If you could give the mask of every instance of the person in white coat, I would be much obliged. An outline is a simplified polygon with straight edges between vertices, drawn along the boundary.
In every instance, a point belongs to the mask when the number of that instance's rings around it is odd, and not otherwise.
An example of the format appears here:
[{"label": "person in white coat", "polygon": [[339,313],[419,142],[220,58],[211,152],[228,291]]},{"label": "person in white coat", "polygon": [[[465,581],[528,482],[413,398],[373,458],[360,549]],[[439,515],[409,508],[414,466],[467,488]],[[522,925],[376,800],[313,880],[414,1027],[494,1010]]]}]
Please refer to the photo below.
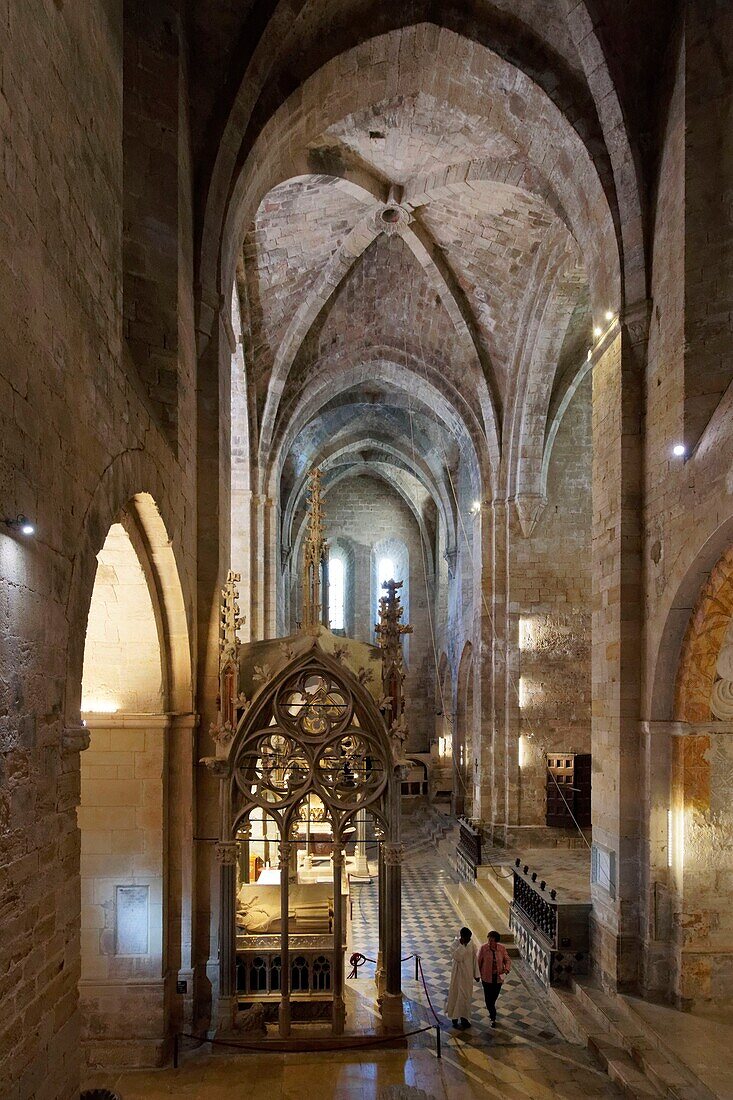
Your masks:
[{"label": "person in white coat", "polygon": [[480,979],[477,958],[477,950],[472,938],[472,931],[464,926],[460,931],[459,937],[454,942],[451,949],[452,968],[449,989],[445,1009],[446,1015],[452,1019],[453,1028],[462,1029],[470,1027],[469,1017],[472,1010],[473,983]]}]

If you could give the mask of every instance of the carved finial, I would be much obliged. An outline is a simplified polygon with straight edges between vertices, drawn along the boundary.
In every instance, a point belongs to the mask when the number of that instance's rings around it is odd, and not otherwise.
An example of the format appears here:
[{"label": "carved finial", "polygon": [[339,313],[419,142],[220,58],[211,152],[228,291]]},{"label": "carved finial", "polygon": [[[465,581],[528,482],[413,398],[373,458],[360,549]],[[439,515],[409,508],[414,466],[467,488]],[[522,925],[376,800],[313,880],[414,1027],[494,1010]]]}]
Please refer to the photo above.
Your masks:
[{"label": "carved finial", "polygon": [[412,633],[412,627],[401,622],[403,611],[399,591],[404,582],[391,579],[381,585],[387,594],[380,599],[379,608],[380,620],[375,629],[382,658],[382,683],[385,717],[390,731],[395,758],[400,761],[404,755],[403,749],[407,733],[403,687],[405,677],[402,646],[403,635]]},{"label": "carved finial", "polygon": [[220,753],[226,755],[235,733],[237,721],[236,700],[238,689],[240,641],[238,635],[238,631],[244,620],[239,611],[239,594],[237,584],[241,578],[239,573],[229,570],[225,585],[221,592],[219,643],[220,656],[219,663],[219,705],[215,723],[211,724],[209,732],[215,742]]},{"label": "carved finial", "polygon": [[302,587],[303,609],[302,627],[306,630],[318,627],[323,622],[323,613],[321,597],[322,588],[325,584],[328,555],[328,547],[324,533],[324,515],[322,503],[321,480],[321,471],[317,468],[310,472],[310,491],[308,525],[303,555],[303,576]]},{"label": "carved finial", "polygon": [[238,636],[238,631],[244,620],[239,611],[239,594],[237,584],[241,579],[241,575],[230,570],[227,575],[226,583],[222,591],[222,601],[220,615],[220,669],[224,668],[228,663],[235,663],[238,659],[240,643]]}]

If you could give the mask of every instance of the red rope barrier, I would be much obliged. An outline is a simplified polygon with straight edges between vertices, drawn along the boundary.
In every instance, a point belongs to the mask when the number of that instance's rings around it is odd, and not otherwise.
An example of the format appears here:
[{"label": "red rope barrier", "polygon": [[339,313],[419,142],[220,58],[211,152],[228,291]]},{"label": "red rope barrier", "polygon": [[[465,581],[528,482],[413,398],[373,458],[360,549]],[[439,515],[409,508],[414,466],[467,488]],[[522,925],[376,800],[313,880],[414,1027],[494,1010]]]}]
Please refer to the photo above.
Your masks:
[{"label": "red rope barrier", "polygon": [[425,992],[428,1004],[437,1024],[440,1028],[440,1021],[432,1003],[424,976],[421,959],[420,956],[416,956],[422,982]]},{"label": "red rope barrier", "polygon": [[[429,1024],[408,1032],[402,1032],[380,1036],[353,1037],[359,1041],[349,1044],[345,1043],[319,1044],[306,1052],[333,1051],[351,1049],[357,1050],[363,1047],[402,1040],[424,1032],[433,1030],[435,1025]],[[245,1051],[260,1053],[266,1052],[273,1053],[288,1053],[288,1050],[264,1042],[259,1045],[233,1042],[217,1039],[190,1035],[186,1033],[177,1033],[175,1037],[175,1056],[177,1062],[179,1054],[178,1040],[182,1038],[194,1041],[200,1045],[204,1043],[209,1043],[213,1046],[220,1046]]]}]

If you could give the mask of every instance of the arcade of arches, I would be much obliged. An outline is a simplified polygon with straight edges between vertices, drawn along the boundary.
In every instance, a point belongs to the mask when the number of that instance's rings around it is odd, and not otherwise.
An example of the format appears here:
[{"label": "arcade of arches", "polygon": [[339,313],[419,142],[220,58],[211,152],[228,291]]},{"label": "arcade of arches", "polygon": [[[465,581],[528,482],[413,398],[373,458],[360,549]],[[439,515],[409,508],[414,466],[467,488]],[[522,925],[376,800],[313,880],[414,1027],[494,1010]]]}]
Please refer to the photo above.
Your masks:
[{"label": "arcade of arches", "polygon": [[[258,660],[262,692],[301,638],[313,471],[318,469],[334,591],[323,590],[324,652],[376,654],[378,601],[389,573],[402,582],[405,721],[402,812],[417,826],[439,812],[447,828],[462,814],[496,857],[551,849],[562,891],[562,853],[585,859],[589,946],[587,979],[611,997],[630,994],[701,1018],[733,1010],[733,112],[733,6],[720,0],[467,0],[382,3],[377,0],[30,0],[0,3],[0,428],[0,1001],[0,1076],[13,1100],[76,1097],[87,1066],[163,1066],[177,1029],[204,1034],[221,1023],[224,908],[222,825],[216,735],[221,728],[220,597],[230,572],[239,576],[238,646]],[[552,754],[590,756],[589,824],[553,819],[546,790]],[[385,744],[370,672],[356,663],[345,680]],[[276,845],[260,810],[261,862],[240,858],[237,875],[259,874]],[[347,778],[368,783],[373,757],[367,753]]]}]

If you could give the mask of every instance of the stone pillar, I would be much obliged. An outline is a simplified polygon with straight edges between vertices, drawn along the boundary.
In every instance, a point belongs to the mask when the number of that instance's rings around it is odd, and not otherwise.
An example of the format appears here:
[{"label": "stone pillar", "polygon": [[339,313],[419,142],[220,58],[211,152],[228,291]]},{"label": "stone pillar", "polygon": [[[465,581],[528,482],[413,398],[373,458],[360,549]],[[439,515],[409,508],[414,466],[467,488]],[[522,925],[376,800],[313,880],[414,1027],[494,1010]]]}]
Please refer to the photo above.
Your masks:
[{"label": "stone pillar", "polygon": [[672,780],[670,806],[671,874],[672,880],[673,1000],[677,1007],[686,1011],[718,1009],[730,1004],[733,993],[733,912],[730,905],[730,885],[733,880],[733,724],[732,720],[678,727],[672,739]]},{"label": "stone pillar", "polygon": [[195,740],[198,715],[194,714],[172,715],[169,735],[168,866],[170,904],[168,931],[172,966],[174,970],[177,1006],[174,1012],[174,1021],[178,1028],[189,1031],[193,1026],[195,899],[196,852],[194,839],[195,833],[196,793]]},{"label": "stone pillar", "polygon": [[277,597],[280,565],[278,509],[274,500],[266,496],[263,500],[264,511],[263,522],[264,548],[263,591],[264,617],[264,638],[275,638],[277,631],[276,619],[277,611]]},{"label": "stone pillar", "polygon": [[[198,301],[197,340],[201,350],[197,373],[197,484],[196,501],[197,577],[196,700],[201,719],[197,752],[200,757],[214,756],[216,746],[206,732],[216,720],[219,683],[219,596],[230,564],[231,497],[229,421],[232,347],[228,333],[227,304],[217,298],[214,302]],[[220,921],[218,909],[220,880],[211,843],[201,843],[197,849],[196,868],[195,1011],[197,1026],[216,1025],[216,1013],[212,1011],[220,970],[216,945]],[[209,772],[198,772],[196,817],[198,834],[203,837],[219,837],[219,784]]]},{"label": "stone pillar", "polygon": [[340,841],[335,844],[333,852],[334,910],[334,921],[333,940],[334,944],[333,961],[333,1016],[332,1029],[334,1035],[342,1035],[344,1030],[345,1016],[344,991],[344,955],[343,944],[344,912],[342,888],[342,875],[344,863],[344,856]]},{"label": "stone pillar", "polygon": [[363,881],[372,882],[371,878],[366,851],[366,847],[367,819],[365,810],[359,810],[356,816],[356,829],[355,858],[354,871],[351,878]]},{"label": "stone pillar", "polygon": [[385,927],[384,950],[385,989],[381,1002],[381,1011],[384,1024],[388,1030],[401,1030],[403,1026],[403,1009],[401,985],[401,868],[404,852],[403,844],[384,842],[383,853],[385,872]]},{"label": "stone pillar", "polygon": [[354,578],[352,588],[354,596],[353,618],[354,626],[354,636],[357,640],[369,643],[374,643],[374,628],[377,618],[376,604],[372,603],[372,561],[370,548],[357,542],[354,546],[353,566],[354,570]]},{"label": "stone pillar", "polygon": [[592,887],[593,911],[591,925],[592,962],[602,981],[613,989],[633,989],[637,983],[640,950],[639,895],[640,810],[642,799],[639,723],[640,717],[641,619],[643,611],[641,560],[643,382],[649,317],[647,301],[627,311],[621,328],[615,321],[593,351],[593,516],[592,539],[593,593],[592,681],[593,827],[596,875]]},{"label": "stone pillar", "polygon": [[377,962],[375,972],[375,982],[377,994],[377,1002],[380,1007],[386,987],[386,976],[384,967],[385,947],[385,900],[386,880],[383,850],[384,845],[380,843],[378,859],[378,945]]},{"label": "stone pillar", "polygon": [[236,1007],[236,935],[235,918],[236,896],[236,874],[239,849],[239,845],[236,841],[216,843],[216,857],[219,868],[220,892],[220,921],[219,944],[220,977],[219,982],[218,1027],[226,1031],[232,1029]]},{"label": "stone pillar", "polygon": [[291,1028],[290,981],[289,948],[289,886],[290,860],[292,844],[283,840],[280,845],[280,891],[281,913],[281,941],[280,946],[281,968],[281,1001],[279,1011],[279,1029],[281,1037],[289,1037]]},{"label": "stone pillar", "polygon": [[671,998],[671,976],[673,971],[672,930],[672,911],[673,885],[672,854],[669,845],[672,822],[670,796],[672,785],[672,751],[675,735],[687,728],[683,723],[669,721],[645,721],[640,724],[640,740],[642,748],[644,781],[643,802],[648,810],[642,819],[642,853],[640,880],[642,960],[640,970],[640,984],[643,995]]},{"label": "stone pillar", "polygon": [[492,683],[493,687],[492,710],[493,779],[492,788],[492,821],[494,838],[503,844],[506,839],[508,785],[508,766],[505,721],[507,679],[506,620],[508,589],[507,560],[507,505],[505,500],[494,500],[492,504],[493,518],[493,584],[491,610],[493,623],[491,647],[492,651]]},{"label": "stone pillar", "polygon": [[254,495],[252,499],[252,549],[253,553],[251,575],[251,602],[252,636],[253,640],[261,640],[265,638],[265,571],[266,541],[265,507],[266,497],[262,495]]},{"label": "stone pillar", "polygon": [[494,656],[492,619],[495,525],[494,509],[491,503],[483,502],[474,519],[474,546],[480,546],[482,569],[474,571],[475,586],[474,599],[477,621],[474,651],[474,724],[470,770],[473,793],[473,818],[487,823],[495,820],[493,800],[494,780],[493,745],[494,737],[493,714],[493,668]]}]

